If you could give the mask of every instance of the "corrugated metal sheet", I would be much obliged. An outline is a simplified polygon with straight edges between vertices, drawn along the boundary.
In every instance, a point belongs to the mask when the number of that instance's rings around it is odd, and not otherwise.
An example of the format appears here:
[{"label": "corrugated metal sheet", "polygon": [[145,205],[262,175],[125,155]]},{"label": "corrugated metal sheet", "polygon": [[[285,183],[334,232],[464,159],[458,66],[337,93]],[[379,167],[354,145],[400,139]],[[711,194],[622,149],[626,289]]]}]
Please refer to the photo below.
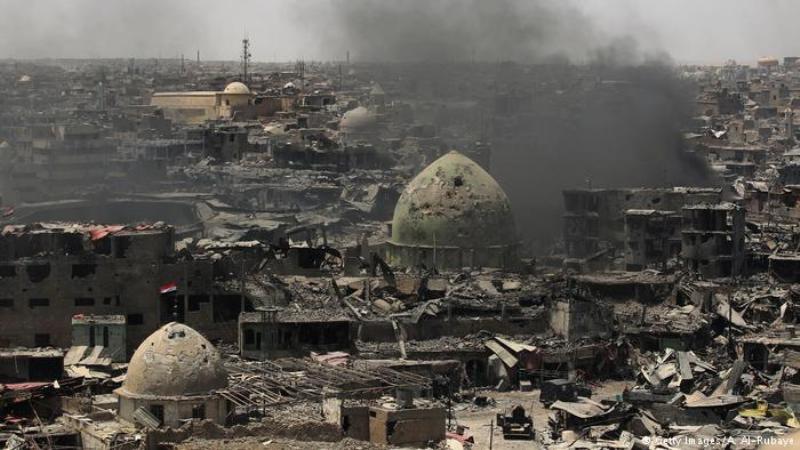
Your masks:
[{"label": "corrugated metal sheet", "polygon": [[112,361],[106,354],[106,348],[102,346],[86,347],[88,346],[73,346],[68,351],[64,359],[64,366],[80,365],[103,366],[111,365]]},{"label": "corrugated metal sheet", "polygon": [[4,384],[0,385],[1,386],[10,391],[26,391],[36,389],[45,386],[51,385],[53,383],[45,382],[24,382],[20,383],[12,383]]},{"label": "corrugated metal sheet", "polygon": [[111,359],[105,356],[105,346],[96,346],[89,349],[90,351],[88,355],[84,359],[80,361],[80,364],[85,365],[99,365],[106,366],[111,364]]},{"label": "corrugated metal sheet", "polygon": [[488,340],[484,342],[485,346],[500,358],[501,361],[507,366],[511,368],[515,367],[518,363],[518,359],[510,352],[498,342],[494,340]]},{"label": "corrugated metal sheet", "polygon": [[503,345],[510,350],[515,353],[519,353],[523,351],[535,351],[537,347],[533,346],[519,343],[502,338],[498,337],[493,338],[498,342]]},{"label": "corrugated metal sheet", "polygon": [[158,428],[161,424],[159,420],[143,407],[138,407],[135,411],[133,415],[134,420],[144,426],[150,428],[154,429]]},{"label": "corrugated metal sheet", "polygon": [[64,366],[68,366],[76,364],[83,359],[86,352],[88,348],[87,346],[74,346],[70,347],[67,353],[64,358]]},{"label": "corrugated metal sheet", "polygon": [[571,402],[557,401],[550,406],[550,408],[564,411],[579,418],[585,419],[604,415],[610,412],[610,410],[605,410],[601,404],[585,399],[579,402]]}]

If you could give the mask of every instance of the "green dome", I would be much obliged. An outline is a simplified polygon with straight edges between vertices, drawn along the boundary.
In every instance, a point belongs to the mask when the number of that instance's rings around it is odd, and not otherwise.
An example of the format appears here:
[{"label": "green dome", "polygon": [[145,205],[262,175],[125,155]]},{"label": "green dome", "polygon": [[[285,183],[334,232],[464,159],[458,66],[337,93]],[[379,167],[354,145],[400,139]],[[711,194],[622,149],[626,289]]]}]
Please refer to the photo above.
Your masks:
[{"label": "green dome", "polygon": [[399,199],[394,212],[391,243],[400,246],[425,247],[447,247],[476,248],[511,245],[517,243],[515,224],[509,201],[504,191],[490,174],[469,158],[456,151],[451,151],[435,161],[416,176],[405,189]]}]

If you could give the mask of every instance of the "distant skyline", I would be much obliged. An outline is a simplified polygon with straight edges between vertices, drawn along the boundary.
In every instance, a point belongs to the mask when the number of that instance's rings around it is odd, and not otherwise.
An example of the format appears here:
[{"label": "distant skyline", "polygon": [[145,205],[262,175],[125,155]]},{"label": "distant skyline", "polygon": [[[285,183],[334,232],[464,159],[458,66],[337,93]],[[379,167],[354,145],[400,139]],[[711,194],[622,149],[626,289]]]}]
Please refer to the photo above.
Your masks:
[{"label": "distant skyline", "polygon": [[[465,57],[453,49],[454,44],[471,45],[478,50],[478,59],[498,58],[517,59],[532,47],[531,55],[562,52],[578,62],[594,51],[589,45],[606,45],[620,38],[633,38],[640,53],[666,52],[677,63],[722,63],[729,59],[751,64],[763,56],[785,57],[800,54],[800,27],[796,26],[800,2],[793,0],[671,0],[667,2],[651,0],[507,0],[477,3],[482,0],[309,0],[302,2],[279,0],[238,0],[234,2],[199,0],[0,0],[0,58],[153,58],[195,57],[197,50],[203,60],[238,60],[242,38],[246,33],[252,41],[253,59],[258,62],[289,61],[298,59],[341,60],[350,48],[353,60],[402,58],[413,59],[419,50],[421,57]],[[418,19],[427,32],[422,35],[412,28]],[[439,52],[427,51],[441,43],[447,44]],[[503,28],[510,18],[513,34]]]}]

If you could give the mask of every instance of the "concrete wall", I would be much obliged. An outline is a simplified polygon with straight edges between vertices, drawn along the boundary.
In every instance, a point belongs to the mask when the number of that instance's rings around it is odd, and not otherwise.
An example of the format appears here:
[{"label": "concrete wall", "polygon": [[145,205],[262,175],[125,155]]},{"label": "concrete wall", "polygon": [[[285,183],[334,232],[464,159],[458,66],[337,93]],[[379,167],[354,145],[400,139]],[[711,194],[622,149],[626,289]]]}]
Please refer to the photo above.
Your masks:
[{"label": "concrete wall", "polygon": [[221,117],[230,118],[237,109],[248,106],[251,102],[252,97],[248,94],[224,94],[220,92],[209,91],[207,92],[187,92],[165,93],[156,94],[151,97],[151,105],[162,108],[166,118],[183,123],[201,123],[207,120],[213,120]]},{"label": "concrete wall", "polygon": [[219,100],[216,92],[210,92],[205,95],[201,95],[184,93],[177,93],[170,95],[154,95],[151,99],[151,105],[159,107],[163,109],[165,117],[174,121],[184,123],[201,123],[207,120],[218,118]]},{"label": "concrete wall", "polygon": [[590,302],[580,301],[567,302],[562,301],[553,303],[550,312],[550,327],[554,333],[569,340],[575,340],[583,338],[606,337],[610,336],[613,318],[609,309]]},{"label": "concrete wall", "polygon": [[446,412],[444,408],[417,409],[389,410],[371,406],[369,413],[370,441],[377,444],[421,446],[430,441],[437,442],[444,440],[446,428]]},{"label": "concrete wall", "polygon": [[131,423],[136,423],[133,417],[134,412],[141,406],[150,411],[153,405],[163,405],[164,417],[163,425],[176,428],[182,425],[181,420],[192,419],[193,408],[199,405],[203,405],[205,409],[205,418],[211,420],[220,425],[224,425],[227,417],[227,402],[222,397],[216,396],[200,397],[189,399],[167,398],[156,400],[134,399],[120,396],[119,403],[119,416]]},{"label": "concrete wall", "polygon": [[351,438],[364,441],[370,441],[370,424],[369,407],[360,405],[348,406],[344,404],[344,400],[334,397],[330,397],[323,400],[322,410],[325,422],[340,426],[344,435]]},{"label": "concrete wall", "polygon": [[[112,358],[113,362],[127,362],[127,344],[126,323],[78,323],[72,325],[72,346],[93,346],[102,346],[106,347],[105,353]],[[104,342],[106,337],[108,342]],[[92,334],[95,336],[92,340]]]}]

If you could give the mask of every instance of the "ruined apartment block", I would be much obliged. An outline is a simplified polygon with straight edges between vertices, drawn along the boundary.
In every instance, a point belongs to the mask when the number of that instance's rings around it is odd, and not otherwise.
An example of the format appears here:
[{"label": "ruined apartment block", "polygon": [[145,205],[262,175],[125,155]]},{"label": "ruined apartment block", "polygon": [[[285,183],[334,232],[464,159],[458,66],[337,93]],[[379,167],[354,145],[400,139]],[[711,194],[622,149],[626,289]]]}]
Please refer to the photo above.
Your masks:
[{"label": "ruined apartment block", "polygon": [[682,215],[676,211],[636,210],[632,209],[625,212],[625,256],[626,270],[639,270],[650,268],[666,269],[669,260],[679,255],[681,250],[681,233]]},{"label": "ruined apartment block", "polygon": [[745,243],[745,212],[741,207],[729,203],[701,204],[683,207],[683,219],[681,256],[688,269],[707,278],[733,277],[742,275],[745,269],[744,247]]},{"label": "ruined apartment block", "polygon": [[[640,241],[644,236],[633,236],[627,232],[637,233],[631,228],[626,229],[627,211],[653,211],[652,215],[665,216],[672,212],[680,211],[684,206],[698,203],[719,202],[722,194],[720,189],[710,188],[672,187],[668,188],[594,189],[573,189],[563,191],[564,204],[563,233],[567,263],[574,266],[589,263],[594,259],[616,253],[623,254],[626,250],[627,243]],[[643,255],[629,246],[631,257],[638,261],[645,259]],[[673,228],[668,225],[664,225],[665,233]],[[664,219],[674,225],[675,219]]]},{"label": "ruined apartment block", "polygon": [[[139,343],[161,324],[171,321],[176,317],[218,336],[226,334],[225,329],[211,330],[218,324],[227,322],[234,324],[241,309],[241,296],[228,294],[214,287],[214,263],[209,260],[198,259],[183,261],[176,258],[173,228],[153,226],[133,228],[85,226],[66,224],[44,224],[35,226],[7,228],[0,237],[0,284],[3,297],[0,303],[3,313],[0,317],[0,341],[5,346],[43,347],[47,346],[70,347],[74,330],[69,318],[84,315],[121,315],[125,316],[126,353],[130,355]],[[159,285],[174,280],[190,289],[178,299],[167,298],[159,293]]]}]

